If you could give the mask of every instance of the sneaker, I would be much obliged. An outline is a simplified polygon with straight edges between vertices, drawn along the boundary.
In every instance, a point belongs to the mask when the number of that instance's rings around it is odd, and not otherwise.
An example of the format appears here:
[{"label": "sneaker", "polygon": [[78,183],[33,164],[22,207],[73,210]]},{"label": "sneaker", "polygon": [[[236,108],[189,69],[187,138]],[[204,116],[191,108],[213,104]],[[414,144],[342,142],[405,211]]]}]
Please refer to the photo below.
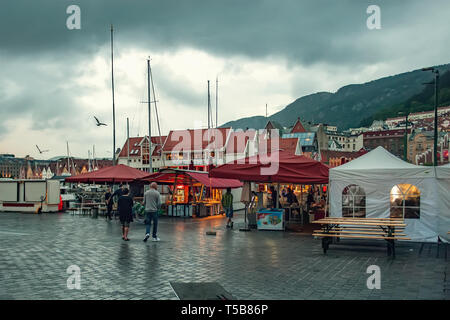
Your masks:
[{"label": "sneaker", "polygon": [[149,239],[150,235],[148,234],[146,234],[144,239],[142,240],[145,242]]},{"label": "sneaker", "polygon": [[160,238],[156,237],[155,239],[155,236],[152,240],[153,242],[157,242],[160,241]]}]

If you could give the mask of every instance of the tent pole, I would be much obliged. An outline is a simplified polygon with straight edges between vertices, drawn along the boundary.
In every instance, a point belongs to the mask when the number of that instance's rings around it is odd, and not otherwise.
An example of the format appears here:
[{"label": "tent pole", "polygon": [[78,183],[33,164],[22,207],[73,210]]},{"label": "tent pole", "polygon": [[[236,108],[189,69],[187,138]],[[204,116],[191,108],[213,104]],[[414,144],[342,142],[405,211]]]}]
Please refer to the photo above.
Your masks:
[{"label": "tent pole", "polygon": [[171,200],[171,204],[173,207],[173,202],[176,190],[176,186],[178,175],[177,173],[175,176],[174,182],[172,195]]},{"label": "tent pole", "polygon": [[329,202],[329,183],[327,186],[327,200],[325,206],[325,219],[328,215],[328,210],[327,210]]},{"label": "tent pole", "polygon": [[[248,226],[248,221],[247,217],[248,211],[249,204],[250,206],[251,199],[249,199],[250,201],[245,204],[244,213],[244,228],[240,228],[239,231],[251,231],[249,227]],[[251,182],[245,182],[244,183],[244,187],[246,187],[245,185],[248,183],[249,185],[249,189],[250,195],[251,197]]]},{"label": "tent pole", "polygon": [[276,205],[277,210],[279,207],[279,197],[280,187],[280,183],[277,183],[277,192]]}]

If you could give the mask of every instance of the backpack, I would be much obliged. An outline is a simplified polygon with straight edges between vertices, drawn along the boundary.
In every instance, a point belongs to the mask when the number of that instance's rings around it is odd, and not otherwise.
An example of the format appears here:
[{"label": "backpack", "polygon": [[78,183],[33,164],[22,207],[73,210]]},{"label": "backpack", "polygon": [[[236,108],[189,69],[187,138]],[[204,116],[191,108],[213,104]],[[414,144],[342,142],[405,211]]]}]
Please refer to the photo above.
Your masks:
[{"label": "backpack", "polygon": [[233,203],[233,195],[230,193],[225,193],[222,198],[222,206],[225,208],[231,208]]}]

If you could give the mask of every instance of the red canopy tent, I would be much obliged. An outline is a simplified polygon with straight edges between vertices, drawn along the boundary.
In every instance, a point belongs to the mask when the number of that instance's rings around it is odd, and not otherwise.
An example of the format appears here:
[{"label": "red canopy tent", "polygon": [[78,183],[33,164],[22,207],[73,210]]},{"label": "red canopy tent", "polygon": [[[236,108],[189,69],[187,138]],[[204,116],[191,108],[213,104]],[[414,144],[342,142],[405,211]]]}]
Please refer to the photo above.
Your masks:
[{"label": "red canopy tent", "polygon": [[[213,169],[209,173],[210,177],[217,178],[238,179],[241,181],[246,181],[266,183],[282,183],[305,184],[328,184],[329,167],[318,161],[302,156],[295,155],[286,151],[277,151],[270,154],[257,155],[243,159],[233,161]],[[271,172],[265,174],[264,170]],[[272,166],[272,170],[267,170]]]},{"label": "red canopy tent", "polygon": [[119,163],[119,165],[107,167],[94,171],[66,178],[65,181],[70,182],[92,183],[103,182],[115,183],[130,182],[148,176],[148,173],[125,165]]},{"label": "red canopy tent", "polygon": [[209,188],[223,189],[228,188],[238,188],[243,186],[243,183],[238,180],[234,179],[230,179],[216,178],[209,177],[208,172],[186,170],[176,169],[162,169],[160,172],[154,173],[140,179],[142,181],[163,183],[167,184],[171,184],[175,183],[189,185],[193,183],[199,183]]},{"label": "red canopy tent", "polygon": [[[230,178],[237,179],[248,182],[271,183],[314,184],[327,184],[329,180],[329,167],[318,161],[303,156],[299,156],[287,151],[280,150],[267,154],[262,154],[233,161],[213,169],[209,173],[210,177],[219,178]],[[247,206],[245,212],[245,225],[247,226]],[[276,208],[280,207],[278,198],[276,204]],[[245,231],[251,230],[247,227],[242,230]]]}]

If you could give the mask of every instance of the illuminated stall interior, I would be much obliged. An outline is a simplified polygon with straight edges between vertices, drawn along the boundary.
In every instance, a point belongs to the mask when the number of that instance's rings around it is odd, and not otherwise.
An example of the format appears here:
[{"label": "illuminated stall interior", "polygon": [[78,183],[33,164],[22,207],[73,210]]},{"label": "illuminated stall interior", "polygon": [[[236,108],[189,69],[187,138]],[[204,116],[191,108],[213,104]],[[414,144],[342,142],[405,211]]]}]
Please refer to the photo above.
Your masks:
[{"label": "illuminated stall interior", "polygon": [[178,216],[181,210],[183,216],[198,216],[217,215],[223,213],[221,202],[223,189],[229,188],[237,188],[243,186],[239,180],[229,179],[209,178],[208,172],[204,172],[176,169],[162,169],[161,171],[150,175],[142,180],[149,182],[156,182],[167,186],[168,194],[163,195],[167,215]]}]

